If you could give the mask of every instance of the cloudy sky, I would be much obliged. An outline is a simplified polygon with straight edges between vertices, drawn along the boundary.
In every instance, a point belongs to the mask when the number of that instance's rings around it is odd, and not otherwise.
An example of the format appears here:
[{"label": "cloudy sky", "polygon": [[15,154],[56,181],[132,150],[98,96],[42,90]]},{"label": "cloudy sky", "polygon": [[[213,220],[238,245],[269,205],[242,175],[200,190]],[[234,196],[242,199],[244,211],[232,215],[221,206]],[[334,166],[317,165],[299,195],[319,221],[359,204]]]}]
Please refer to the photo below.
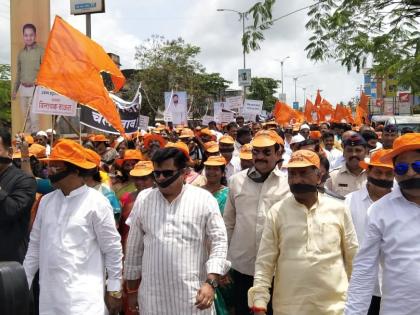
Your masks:
[{"label": "cloudy sky", "polygon": [[[209,72],[219,72],[224,77],[233,82],[231,88],[237,88],[237,70],[243,66],[241,41],[242,27],[237,14],[230,12],[217,12],[218,8],[234,9],[240,11],[248,10],[256,0],[209,0],[205,1],[193,0],[156,0],[150,1],[128,0],[106,0],[106,13],[92,15],[92,38],[100,44],[108,51],[120,55],[123,68],[137,67],[134,58],[135,46],[155,34],[162,35],[169,39],[181,37],[191,44],[201,47],[201,52],[198,58]],[[311,34],[305,30],[304,26],[308,19],[306,10],[276,22],[272,28],[265,33],[266,40],[261,44],[261,50],[247,54],[247,68],[252,68],[252,76],[261,76],[281,79],[281,73],[279,60],[289,56],[284,65],[284,89],[289,104],[294,100],[294,88],[293,77],[299,76],[297,83],[297,99],[302,104],[304,97],[303,88],[306,88],[306,96],[314,98],[318,88],[322,90],[322,95],[332,103],[349,100],[358,94],[358,88],[362,83],[362,75],[353,72],[347,73],[346,69],[333,61],[315,64],[307,59],[304,49]],[[10,63],[10,37],[9,0],[0,0],[0,63]],[[81,31],[85,32],[85,18],[81,16],[70,16],[70,0],[51,0],[51,23],[55,15],[59,15]],[[313,0],[276,0],[273,17],[277,17],[306,6]]]}]

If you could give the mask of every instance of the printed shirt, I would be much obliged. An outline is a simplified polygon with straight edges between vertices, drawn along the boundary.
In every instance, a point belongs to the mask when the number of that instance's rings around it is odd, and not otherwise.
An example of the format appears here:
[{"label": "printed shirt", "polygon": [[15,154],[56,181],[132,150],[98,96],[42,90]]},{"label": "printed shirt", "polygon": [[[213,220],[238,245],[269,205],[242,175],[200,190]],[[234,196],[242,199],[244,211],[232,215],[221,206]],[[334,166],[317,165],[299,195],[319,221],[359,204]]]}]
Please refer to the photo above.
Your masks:
[{"label": "printed shirt", "polygon": [[224,275],[231,266],[226,260],[227,248],[227,240],[226,231],[216,199],[206,190],[186,184],[176,199],[169,203],[157,188],[141,191],[137,198],[130,216],[130,229],[128,241],[124,278],[130,280],[141,279],[138,298],[141,315],[154,315],[193,314],[202,315],[215,314],[214,307],[201,311],[195,306],[197,292],[206,279],[208,274],[212,273]]},{"label": "printed shirt", "polygon": [[308,210],[306,206],[298,202],[291,196],[273,206],[268,214],[256,262],[256,267],[253,286],[248,293],[249,305],[266,308],[267,304],[270,299],[270,289],[274,275],[273,311],[277,315],[288,315],[293,314],[306,315],[320,314],[339,315],[343,313],[348,283],[352,270],[352,261],[357,249],[357,239],[349,212],[341,200],[322,194],[318,194],[318,201]]},{"label": "printed shirt", "polygon": [[374,291],[379,266],[381,262],[383,270],[382,286],[381,315],[415,315],[420,314],[420,301],[419,297],[420,287],[420,206],[407,200],[402,194],[399,187],[394,187],[393,191],[374,203],[368,210],[368,218],[365,235],[360,250],[355,259],[353,267],[354,272],[351,279],[345,311],[345,315],[366,315],[370,305],[371,297]]}]

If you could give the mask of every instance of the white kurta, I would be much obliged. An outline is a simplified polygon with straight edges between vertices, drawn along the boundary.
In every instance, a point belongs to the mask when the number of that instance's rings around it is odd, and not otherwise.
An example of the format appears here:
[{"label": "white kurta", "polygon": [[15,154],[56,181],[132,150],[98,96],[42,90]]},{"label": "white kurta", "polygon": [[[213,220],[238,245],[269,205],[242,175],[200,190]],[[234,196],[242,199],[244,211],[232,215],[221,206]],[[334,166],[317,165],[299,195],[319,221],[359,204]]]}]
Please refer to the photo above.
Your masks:
[{"label": "white kurta", "polygon": [[126,253],[124,278],[130,280],[141,279],[138,298],[141,315],[206,315],[215,314],[214,307],[201,311],[195,306],[197,293],[209,273],[224,274],[229,267],[226,257],[227,253],[227,239],[226,230],[215,198],[208,191],[186,184],[177,198],[170,203],[163,197],[158,188],[142,191],[139,195],[133,207],[133,214]]},{"label": "white kurta", "polygon": [[112,208],[106,198],[99,192],[85,185],[71,192],[69,196],[65,196],[60,189],[44,196],[41,200],[36,218],[31,233],[29,247],[24,263],[25,271],[30,285],[39,266],[40,274],[40,315],[107,314],[104,300],[105,276],[105,266],[108,277],[108,291],[115,291],[120,290],[121,284],[122,262],[122,250],[120,237],[116,229]]}]

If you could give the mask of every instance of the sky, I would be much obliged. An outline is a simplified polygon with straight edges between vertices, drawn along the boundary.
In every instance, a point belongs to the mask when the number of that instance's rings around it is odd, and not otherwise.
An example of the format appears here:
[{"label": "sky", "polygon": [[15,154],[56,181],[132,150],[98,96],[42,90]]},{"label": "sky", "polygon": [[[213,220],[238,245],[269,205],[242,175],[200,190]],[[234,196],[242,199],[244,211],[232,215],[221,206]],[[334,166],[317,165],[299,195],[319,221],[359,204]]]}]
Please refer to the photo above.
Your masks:
[{"label": "sky", "polygon": [[[217,9],[221,8],[242,11],[248,10],[257,0],[156,0],[150,1],[128,0],[106,0],[106,13],[92,15],[92,38],[107,50],[120,56],[122,68],[136,68],[135,55],[135,47],[155,34],[170,39],[181,37],[187,42],[200,47],[201,51],[197,59],[205,67],[207,72],[218,72],[226,79],[233,82],[230,88],[238,88],[237,79],[237,72],[243,65],[242,48],[241,44],[242,26],[238,14],[231,12],[218,12]],[[317,89],[322,90],[321,95],[333,104],[343,101],[347,102],[359,94],[359,88],[363,81],[363,76],[354,72],[347,73],[347,69],[334,61],[315,63],[307,59],[305,49],[311,34],[304,28],[308,18],[306,9],[276,22],[272,28],[264,33],[266,40],[260,44],[261,49],[246,55],[246,66],[252,70],[252,76],[281,79],[281,69],[279,60],[288,57],[284,62],[284,91],[287,95],[287,101],[290,105],[294,100],[294,84],[293,77],[297,77],[297,99],[302,105],[306,88],[306,97],[314,99]],[[9,0],[0,0],[0,63],[10,64],[10,15]],[[81,31],[85,33],[85,16],[70,16],[70,0],[51,0],[51,24],[57,14]],[[314,0],[277,0],[274,6],[273,18],[278,17],[311,4]],[[250,18],[246,23],[252,23]]]}]

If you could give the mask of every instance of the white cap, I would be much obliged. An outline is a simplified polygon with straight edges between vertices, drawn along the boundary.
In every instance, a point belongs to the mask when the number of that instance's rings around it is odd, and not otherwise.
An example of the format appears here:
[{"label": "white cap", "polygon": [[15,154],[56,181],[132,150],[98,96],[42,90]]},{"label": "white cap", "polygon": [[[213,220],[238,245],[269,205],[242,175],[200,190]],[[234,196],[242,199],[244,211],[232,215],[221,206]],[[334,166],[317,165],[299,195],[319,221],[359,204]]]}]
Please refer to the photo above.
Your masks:
[{"label": "white cap", "polygon": [[39,130],[36,134],[36,136],[40,136],[45,137],[47,138],[48,136],[46,132],[41,130],[40,132]]},{"label": "white cap", "polygon": [[52,128],[46,130],[47,135],[49,132],[51,134],[52,132],[55,136],[56,135],[56,131],[51,129]]},{"label": "white cap", "polygon": [[293,136],[291,140],[290,145],[292,144],[299,143],[305,141],[305,138],[300,134]]},{"label": "white cap", "polygon": [[302,124],[300,128],[300,130],[306,129],[310,129],[309,125],[305,124]]}]

